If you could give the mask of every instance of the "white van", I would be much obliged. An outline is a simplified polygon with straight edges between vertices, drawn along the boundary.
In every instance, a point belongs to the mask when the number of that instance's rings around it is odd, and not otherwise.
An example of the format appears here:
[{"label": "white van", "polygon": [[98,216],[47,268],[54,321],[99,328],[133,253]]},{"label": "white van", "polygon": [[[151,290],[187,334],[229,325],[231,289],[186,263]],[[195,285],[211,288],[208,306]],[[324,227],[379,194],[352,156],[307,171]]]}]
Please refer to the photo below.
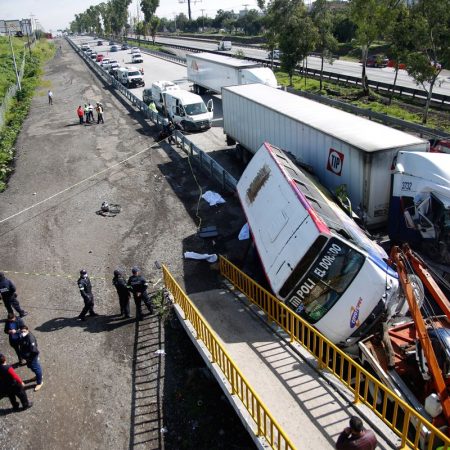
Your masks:
[{"label": "white van", "polygon": [[[151,91],[151,95],[152,99],[155,104],[158,111],[162,112],[164,109],[164,104],[163,93],[166,92],[177,91],[181,88],[176,84],[170,81],[166,81],[162,80],[163,81],[157,81],[152,83]],[[145,103],[145,98],[144,101]]]},{"label": "white van", "polygon": [[164,106],[168,116],[175,124],[179,125],[182,129],[196,131],[210,129],[213,116],[213,102],[211,98],[206,106],[201,96],[180,89],[163,93]]},{"label": "white van", "polygon": [[141,54],[139,53],[133,53],[132,56],[132,63],[143,63],[143,59]]},{"label": "white van", "polygon": [[218,43],[218,50],[221,51],[228,51],[232,50],[232,42],[229,40],[223,40]]},{"label": "white van", "polygon": [[138,68],[132,67],[127,67],[123,68],[120,68],[117,73],[117,77],[118,81],[129,88],[141,86],[145,86],[145,82],[141,73]]}]

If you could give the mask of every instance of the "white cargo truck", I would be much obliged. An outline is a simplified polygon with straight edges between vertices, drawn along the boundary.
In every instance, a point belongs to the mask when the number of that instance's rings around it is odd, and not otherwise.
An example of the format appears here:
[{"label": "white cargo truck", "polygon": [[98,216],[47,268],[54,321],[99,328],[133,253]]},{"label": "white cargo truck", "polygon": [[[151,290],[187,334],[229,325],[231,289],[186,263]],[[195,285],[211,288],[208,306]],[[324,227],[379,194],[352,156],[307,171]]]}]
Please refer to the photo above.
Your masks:
[{"label": "white cargo truck", "polygon": [[178,90],[181,88],[176,84],[170,81],[160,80],[162,81],[157,81],[152,83],[151,92],[151,98],[155,104],[158,111],[161,112],[164,110],[164,104],[163,93]]},{"label": "white cargo truck", "polygon": [[128,88],[138,87],[141,86],[145,86],[145,82],[141,73],[140,70],[134,67],[122,67],[117,72],[117,78],[119,82],[120,82]]},{"label": "white cargo truck", "polygon": [[[429,142],[408,134],[331,107],[261,84],[252,85],[227,87],[222,89],[222,99],[224,130],[229,145],[237,141],[237,152],[245,156],[246,152],[255,153],[263,142],[267,141],[293,155],[298,161],[311,166],[323,185],[335,192],[345,186],[345,191],[352,204],[353,210],[358,210],[364,217],[366,224],[369,228],[387,223],[391,188],[391,176],[396,156],[400,151],[415,152],[426,152],[429,148]],[[428,178],[426,173],[417,173],[417,177]]]},{"label": "white cargo truck", "polygon": [[263,67],[259,64],[228,56],[204,52],[205,53],[186,54],[187,72],[188,80],[193,83],[193,91],[198,94],[202,94],[207,91],[212,91],[220,94],[223,87],[255,83],[261,83],[276,88],[277,86],[277,80],[272,70],[267,67]]}]

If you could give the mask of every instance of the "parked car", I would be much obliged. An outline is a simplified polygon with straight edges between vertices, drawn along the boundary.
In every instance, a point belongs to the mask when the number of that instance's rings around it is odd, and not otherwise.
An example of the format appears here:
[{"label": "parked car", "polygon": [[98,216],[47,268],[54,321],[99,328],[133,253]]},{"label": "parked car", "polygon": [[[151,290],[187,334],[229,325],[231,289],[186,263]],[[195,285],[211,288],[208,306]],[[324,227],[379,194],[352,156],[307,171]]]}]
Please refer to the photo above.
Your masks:
[{"label": "parked car", "polygon": [[115,42],[113,41],[109,41],[109,45],[115,45]]},{"label": "parked car", "polygon": [[87,50],[90,48],[88,44],[82,44],[81,46],[81,50],[85,52]]},{"label": "parked car", "polygon": [[94,51],[92,49],[88,48],[85,52],[85,54],[89,55]]},{"label": "parked car", "polygon": [[141,54],[139,53],[133,53],[132,56],[132,63],[143,63],[143,58]]},{"label": "parked car", "polygon": [[102,62],[102,61],[104,57],[104,55],[102,54],[97,54],[96,61],[98,63]]},{"label": "parked car", "polygon": [[[387,67],[389,60],[385,55],[378,54],[374,55],[369,55],[366,61],[366,65],[367,67],[371,67],[380,68]],[[364,61],[360,61],[361,63]]]},{"label": "parked car", "polygon": [[110,52],[115,52],[119,51],[119,47],[116,45],[112,45],[110,48]]},{"label": "parked car", "polygon": [[106,68],[110,61],[110,59],[108,58],[103,58],[101,62],[99,63],[102,68]]},{"label": "parked car", "polygon": [[103,41],[102,40],[98,40],[97,42],[97,46],[102,46],[103,45]]},{"label": "parked car", "polygon": [[273,52],[269,52],[267,56],[267,58],[271,60],[272,58],[272,53],[273,55],[273,59],[275,60],[279,60],[281,58],[282,52],[280,50],[276,49],[274,49]]},{"label": "parked car", "polygon": [[103,66],[101,67],[108,71],[109,70],[113,67],[119,66],[119,64],[117,60],[110,60],[105,62],[105,60],[104,60],[101,65]]},{"label": "parked car", "polygon": [[128,50],[129,48],[128,44],[127,43],[123,43],[121,47],[121,50]]},{"label": "parked car", "polygon": [[97,53],[96,52],[92,52],[90,55],[90,57],[92,60],[96,60],[97,56]]},{"label": "parked car", "polygon": [[140,53],[140,52],[139,48],[135,47],[132,47],[131,50],[132,55],[134,53]]}]

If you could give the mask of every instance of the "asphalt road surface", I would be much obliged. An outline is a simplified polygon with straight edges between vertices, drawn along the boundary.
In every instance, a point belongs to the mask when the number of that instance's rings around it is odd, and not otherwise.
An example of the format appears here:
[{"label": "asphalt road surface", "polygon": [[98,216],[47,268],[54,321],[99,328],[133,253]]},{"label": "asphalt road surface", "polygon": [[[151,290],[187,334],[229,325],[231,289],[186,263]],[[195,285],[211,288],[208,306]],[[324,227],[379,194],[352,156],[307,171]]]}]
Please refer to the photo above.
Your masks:
[{"label": "asphalt road surface", "polygon": [[[33,392],[32,373],[24,366],[16,370],[27,382],[29,398],[35,403],[30,410],[13,413],[6,398],[0,401],[0,449],[61,449],[252,448],[248,436],[209,380],[202,391],[202,378],[194,375],[203,369],[184,341],[165,341],[167,324],[146,312],[143,322],[136,323],[133,304],[131,320],[120,319],[117,297],[111,282],[113,269],[123,267],[128,275],[133,264],[140,266],[146,278],[156,281],[162,276],[154,261],[165,263],[183,286],[188,273],[189,291],[201,291],[217,280],[216,272],[200,264],[183,261],[183,251],[213,252],[212,244],[197,237],[198,218],[217,224],[224,234],[237,234],[244,221],[236,200],[230,197],[225,207],[212,209],[203,202],[197,207],[199,188],[220,191],[216,185],[200,175],[194,178],[185,156],[166,144],[156,145],[154,139],[160,131],[147,122],[118,95],[103,85],[66,43],[62,41],[62,49],[48,65],[45,75],[48,84],[38,91],[16,145],[15,169],[6,191],[0,194],[0,242],[2,249],[1,270],[17,272],[7,274],[16,284],[21,304],[29,313],[25,320],[38,340],[44,374],[44,387],[37,393]],[[85,268],[92,278],[96,310],[101,315],[83,322],[76,319],[83,306],[76,281],[80,268]],[[79,125],[76,110],[78,104],[103,102],[105,124]],[[96,215],[103,200],[121,205],[121,213],[114,217]],[[193,422],[191,418],[198,411],[188,402],[193,391],[209,406]],[[14,363],[13,352],[2,332],[0,350]],[[53,90],[53,107],[47,104],[47,85]],[[140,152],[137,156],[112,169],[108,168]],[[228,240],[219,250],[227,255]],[[166,349],[166,356],[155,352]],[[198,397],[190,400],[199,405]]]}]

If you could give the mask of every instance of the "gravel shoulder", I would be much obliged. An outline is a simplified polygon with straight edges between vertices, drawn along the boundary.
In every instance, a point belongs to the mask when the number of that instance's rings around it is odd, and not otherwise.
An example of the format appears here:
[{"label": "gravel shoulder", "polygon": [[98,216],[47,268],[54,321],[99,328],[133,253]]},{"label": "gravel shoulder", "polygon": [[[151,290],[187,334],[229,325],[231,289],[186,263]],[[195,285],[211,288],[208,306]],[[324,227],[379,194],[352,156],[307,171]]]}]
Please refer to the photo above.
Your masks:
[{"label": "gravel shoulder", "polygon": [[[16,283],[21,304],[30,313],[26,320],[38,340],[44,374],[44,388],[35,394],[30,383],[28,393],[35,406],[26,412],[12,413],[6,398],[0,401],[0,449],[28,448],[39,449],[216,448],[213,439],[222,436],[224,448],[252,448],[251,442],[215,386],[202,370],[202,364],[185,335],[175,327],[166,335],[167,324],[148,314],[142,323],[118,318],[119,306],[111,281],[113,269],[123,267],[128,273],[132,265],[139,265],[147,279],[157,280],[162,276],[154,261],[164,262],[188,290],[194,292],[216,283],[217,273],[198,264],[184,263],[182,253],[186,250],[231,252],[228,238],[214,246],[196,237],[198,214],[203,218],[203,224],[215,223],[227,236],[239,229],[243,222],[236,200],[230,197],[226,208],[212,209],[202,203],[197,211],[198,187],[184,155],[166,145],[155,145],[153,137],[159,132],[95,77],[66,43],[62,41],[62,49],[48,65],[45,76],[53,92],[53,107],[47,104],[46,90],[38,91],[16,146],[15,172],[10,179],[8,189],[0,195],[0,221],[37,203],[42,203],[0,224],[1,270],[21,272],[7,275]],[[92,279],[97,311],[102,316],[83,322],[75,320],[83,305],[75,282],[80,268],[88,270]],[[105,125],[79,125],[75,108],[89,102],[103,102]],[[123,211],[114,218],[95,215],[103,200],[121,205]],[[71,189],[67,188],[145,149],[149,151]],[[13,354],[5,336],[1,335],[0,348],[13,362]],[[220,189],[200,175],[197,182],[205,189]],[[26,381],[33,375],[28,369],[21,367],[17,371]],[[166,348],[166,357],[155,354],[161,348]],[[60,191],[64,192],[48,201],[42,202]],[[195,391],[198,397],[185,401]]]}]

